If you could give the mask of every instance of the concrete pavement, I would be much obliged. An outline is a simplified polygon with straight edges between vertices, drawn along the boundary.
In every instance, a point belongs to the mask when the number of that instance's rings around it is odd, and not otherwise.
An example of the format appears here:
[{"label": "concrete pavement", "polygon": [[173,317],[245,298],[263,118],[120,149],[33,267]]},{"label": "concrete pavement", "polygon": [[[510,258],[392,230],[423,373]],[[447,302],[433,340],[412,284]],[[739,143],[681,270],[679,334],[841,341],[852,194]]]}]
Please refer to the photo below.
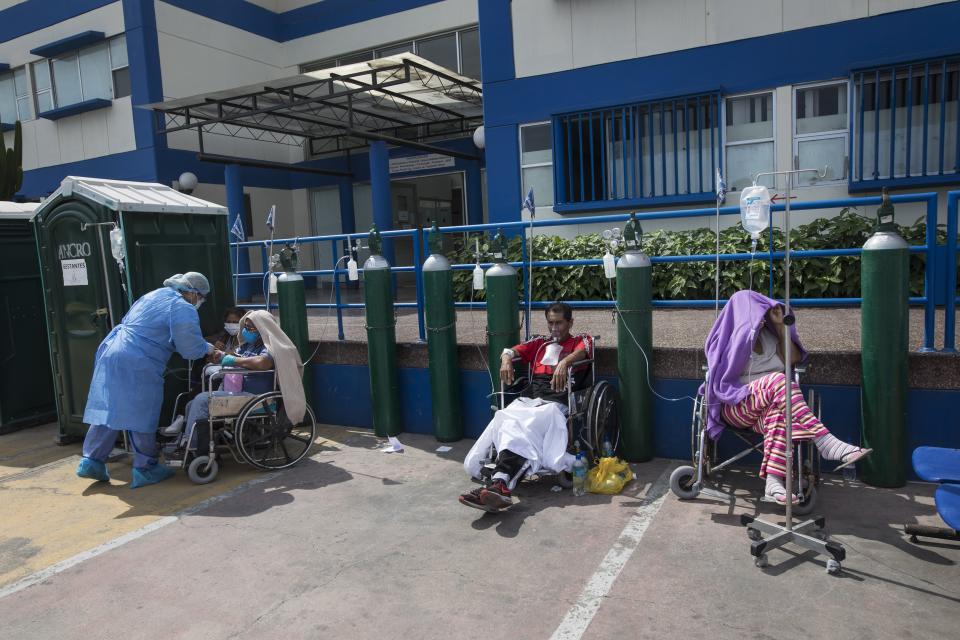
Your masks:
[{"label": "concrete pavement", "polygon": [[[731,505],[706,499],[683,503],[662,491],[665,474],[674,463],[663,459],[636,466],[638,477],[620,496],[574,496],[552,492],[549,480],[522,485],[520,502],[509,514],[489,515],[460,506],[455,496],[469,485],[460,464],[472,441],[457,442],[449,453],[438,454],[432,437],[404,434],[405,453],[381,454],[370,431],[325,427],[320,448],[295,468],[251,483],[197,511],[167,519],[168,524],[0,599],[0,638],[407,638],[546,638],[555,637],[612,638],[714,637],[903,638],[952,637],[960,621],[960,545],[940,542],[910,544],[900,529],[907,522],[938,524],[930,485],[911,484],[901,490],[880,490],[831,479],[821,492],[821,512],[827,516],[828,531],[848,547],[843,576],[827,576],[821,558],[808,563],[794,547],[771,552],[768,570],[754,568],[744,529],[738,525],[739,512],[774,514],[773,506],[756,506],[753,492],[761,488],[753,470],[730,470],[726,479],[738,496]],[[49,489],[71,503],[90,500],[81,487],[66,484]],[[209,487],[226,489],[238,471],[234,466]],[[20,519],[2,534],[6,540],[17,526],[34,526]],[[0,485],[3,504],[10,493]]]}]

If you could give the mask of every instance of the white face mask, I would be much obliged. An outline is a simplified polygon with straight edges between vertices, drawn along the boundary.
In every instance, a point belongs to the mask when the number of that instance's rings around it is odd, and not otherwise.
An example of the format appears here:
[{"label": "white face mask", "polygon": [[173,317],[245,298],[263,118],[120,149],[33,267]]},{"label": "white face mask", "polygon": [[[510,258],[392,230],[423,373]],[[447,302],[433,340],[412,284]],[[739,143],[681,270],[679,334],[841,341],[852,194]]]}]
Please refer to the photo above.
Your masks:
[{"label": "white face mask", "polygon": [[202,298],[198,298],[196,302],[192,305],[198,310],[203,305],[204,301]]},{"label": "white face mask", "polygon": [[232,336],[238,335],[240,331],[240,323],[225,323],[224,328],[227,333]]}]

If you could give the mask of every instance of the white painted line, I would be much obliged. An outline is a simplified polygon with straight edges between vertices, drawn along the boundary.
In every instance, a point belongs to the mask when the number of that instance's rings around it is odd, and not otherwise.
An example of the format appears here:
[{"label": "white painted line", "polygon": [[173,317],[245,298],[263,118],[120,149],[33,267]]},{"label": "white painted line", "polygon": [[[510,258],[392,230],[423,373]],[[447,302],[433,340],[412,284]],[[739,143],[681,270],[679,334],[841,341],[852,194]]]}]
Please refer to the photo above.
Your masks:
[{"label": "white painted line", "polygon": [[163,517],[140,528],[122,535],[91,549],[82,552],[4,587],[0,587],[0,599],[4,598],[43,581],[78,564],[107,552],[162,528],[177,521],[185,516],[190,515],[225,499],[233,496],[250,487],[270,480],[278,475],[274,473],[250,480],[224,493],[207,499],[197,504],[182,510],[172,515]]},{"label": "white painted line", "polygon": [[571,608],[552,636],[550,640],[579,640],[585,632],[616,579],[638,546],[651,521],[659,510],[669,489],[669,478],[675,465],[670,464],[651,486],[641,504],[623,529],[619,537],[601,562],[597,570],[591,577],[576,603]]}]

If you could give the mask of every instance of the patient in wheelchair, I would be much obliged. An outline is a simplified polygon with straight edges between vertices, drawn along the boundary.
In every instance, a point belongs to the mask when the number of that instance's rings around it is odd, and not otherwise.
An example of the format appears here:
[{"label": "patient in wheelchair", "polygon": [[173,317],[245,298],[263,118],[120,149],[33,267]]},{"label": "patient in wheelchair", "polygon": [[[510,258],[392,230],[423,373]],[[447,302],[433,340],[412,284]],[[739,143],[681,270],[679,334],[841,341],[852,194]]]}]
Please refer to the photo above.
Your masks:
[{"label": "patient in wheelchair", "polygon": [[[564,303],[554,303],[544,312],[551,336],[534,338],[504,351],[501,356],[500,378],[504,385],[510,385],[521,395],[503,410],[499,410],[465,458],[464,467],[470,476],[479,478],[482,458],[492,443],[497,451],[496,467],[490,485],[461,494],[458,499],[463,505],[488,511],[499,511],[513,504],[512,490],[526,464],[527,474],[533,474],[543,468],[556,472],[570,470],[574,458],[567,452],[568,434],[566,422],[567,406],[567,379],[574,364],[589,357],[592,347],[589,339],[569,334],[573,324],[572,308]],[[532,365],[532,380],[514,380],[514,358]],[[573,374],[576,387],[577,377],[584,378],[588,374],[585,370]]]},{"label": "patient in wheelchair", "polygon": [[[719,438],[725,424],[735,428],[751,430],[763,436],[763,457],[759,476],[766,479],[765,496],[785,505],[786,451],[786,379],[784,373],[784,335],[789,330],[792,342],[791,357],[793,364],[801,363],[808,356],[800,341],[795,324],[788,327],[784,320],[783,305],[754,291],[739,291],[732,296],[709,333],[706,344],[708,368],[708,433],[713,440]],[[872,451],[843,442],[831,434],[806,403],[798,385],[791,381],[792,407],[792,437],[794,441],[813,440],[823,459],[841,461],[838,469],[852,464]],[[799,499],[793,494],[792,503]]]},{"label": "patient in wheelchair", "polygon": [[[274,362],[257,328],[248,315],[243,317],[236,347],[234,353],[226,354],[219,350],[215,351],[211,356],[204,375],[209,375],[213,370],[213,366],[247,369],[252,373],[227,373],[221,390],[200,393],[186,404],[185,420],[181,424],[175,423],[177,427],[186,426],[182,438],[192,438],[191,446],[197,441],[196,423],[209,417],[209,397],[214,396],[250,396],[268,392],[274,388],[274,377],[272,373],[255,373],[273,369]],[[168,428],[164,433],[168,435],[176,435]],[[236,380],[230,376],[237,376]]]}]

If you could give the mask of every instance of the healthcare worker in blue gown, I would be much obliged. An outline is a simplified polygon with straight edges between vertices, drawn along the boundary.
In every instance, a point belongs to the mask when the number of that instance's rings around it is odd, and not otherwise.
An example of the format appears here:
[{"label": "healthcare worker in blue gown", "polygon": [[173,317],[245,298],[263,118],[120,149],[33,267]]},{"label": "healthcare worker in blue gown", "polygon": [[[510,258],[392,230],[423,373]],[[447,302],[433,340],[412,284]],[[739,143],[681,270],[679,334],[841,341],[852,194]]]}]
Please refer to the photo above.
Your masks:
[{"label": "healthcare worker in blue gown", "polygon": [[173,475],[173,470],[158,463],[156,435],[163,396],[164,372],[168,361],[175,351],[188,360],[196,360],[214,352],[214,347],[203,339],[197,311],[211,290],[207,278],[196,271],[175,275],[164,281],[164,287],[148,293],[135,302],[123,319],[102,342],[96,354],[95,367],[83,418],[90,426],[83,444],[83,457],[77,469],[78,476],[99,481],[110,481],[105,463],[121,431],[129,431],[134,457],[131,489],[159,482]]}]

